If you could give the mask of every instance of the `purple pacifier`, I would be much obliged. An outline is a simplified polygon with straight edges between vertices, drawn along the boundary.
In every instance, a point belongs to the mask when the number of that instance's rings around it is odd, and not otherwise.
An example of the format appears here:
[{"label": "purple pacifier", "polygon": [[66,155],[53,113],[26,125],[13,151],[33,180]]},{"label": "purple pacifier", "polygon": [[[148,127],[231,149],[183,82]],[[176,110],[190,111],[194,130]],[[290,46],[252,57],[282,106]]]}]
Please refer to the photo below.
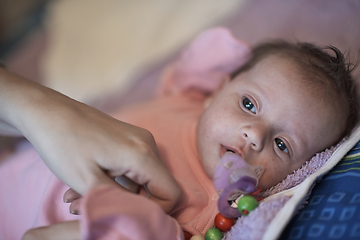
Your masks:
[{"label": "purple pacifier", "polygon": [[246,163],[239,155],[229,151],[227,151],[220,160],[215,170],[214,175],[214,185],[220,196],[218,202],[218,207],[220,212],[224,217],[231,218],[237,218],[241,215],[237,208],[231,206],[229,202],[236,200],[239,196],[256,191],[258,182],[264,171],[265,167],[261,165],[259,166],[253,166]]}]

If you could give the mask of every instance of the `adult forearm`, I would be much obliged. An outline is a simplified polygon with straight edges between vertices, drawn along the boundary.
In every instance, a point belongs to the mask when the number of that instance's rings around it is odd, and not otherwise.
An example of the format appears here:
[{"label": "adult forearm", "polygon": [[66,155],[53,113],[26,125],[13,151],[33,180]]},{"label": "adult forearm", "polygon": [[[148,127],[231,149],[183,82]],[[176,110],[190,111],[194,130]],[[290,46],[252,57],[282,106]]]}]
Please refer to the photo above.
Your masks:
[{"label": "adult forearm", "polygon": [[54,174],[78,193],[83,194],[93,187],[100,184],[117,185],[110,177],[126,176],[138,184],[147,186],[152,195],[150,198],[158,202],[166,211],[170,211],[180,197],[181,190],[177,183],[168,171],[162,161],[152,135],[149,131],[115,119],[96,109],[74,100],[60,93],[0,69],[0,132],[13,135],[20,134],[26,137],[30,141],[46,164]]},{"label": "adult forearm", "polygon": [[[49,168],[63,181],[71,186],[74,186],[77,191],[85,189],[86,182],[95,177],[86,171],[86,165],[83,172],[80,166],[73,167],[73,172],[69,174],[69,169],[72,169],[69,146],[65,146],[68,137],[72,137],[65,130],[75,132],[68,125],[73,124],[72,119],[77,113],[77,106],[81,107],[84,105],[58,92],[21,77],[4,69],[0,68],[0,134],[14,136],[24,136],[31,142]],[[74,178],[79,177],[83,179],[83,184]],[[59,152],[67,159],[60,159]],[[69,150],[69,154],[64,153]],[[85,173],[88,177],[84,178]]]},{"label": "adult forearm", "polygon": [[0,134],[5,135],[18,136],[26,134],[26,120],[32,121],[27,115],[26,117],[27,112],[31,111],[33,107],[31,102],[34,102],[37,97],[40,97],[41,87],[35,84],[30,81],[20,77],[0,67]]},{"label": "adult forearm", "polygon": [[52,114],[61,109],[66,109],[65,105],[74,105],[75,100],[73,100],[63,95],[58,92],[26,79],[10,72],[4,69],[0,68],[0,134],[6,135],[19,136],[21,135],[27,137],[31,142],[34,132],[40,129],[44,131],[43,127],[47,127],[43,123],[50,120],[54,115],[54,117],[60,114]]}]

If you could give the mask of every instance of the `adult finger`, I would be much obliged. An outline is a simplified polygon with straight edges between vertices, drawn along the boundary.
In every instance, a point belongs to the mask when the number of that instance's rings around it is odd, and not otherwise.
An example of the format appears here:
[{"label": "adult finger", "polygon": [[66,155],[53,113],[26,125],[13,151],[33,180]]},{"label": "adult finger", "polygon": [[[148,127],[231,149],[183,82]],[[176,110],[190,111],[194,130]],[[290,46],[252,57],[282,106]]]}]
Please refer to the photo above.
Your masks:
[{"label": "adult finger", "polygon": [[70,213],[75,215],[79,215],[81,214],[80,210],[81,198],[77,199],[71,202],[71,203],[69,207],[69,211]]},{"label": "adult finger", "polygon": [[122,171],[107,170],[111,176],[123,175],[130,179],[134,182],[138,184],[146,187],[150,195],[150,199],[156,202],[167,212],[171,210],[179,199],[181,195],[181,189],[174,178],[163,163],[155,153],[151,151],[145,154],[140,152],[137,156],[133,154],[132,157],[136,156],[138,160],[134,161],[122,161]]},{"label": "adult finger", "polygon": [[71,188],[70,188],[64,193],[63,197],[63,201],[66,203],[70,203],[79,198],[81,198],[81,195],[75,191]]}]

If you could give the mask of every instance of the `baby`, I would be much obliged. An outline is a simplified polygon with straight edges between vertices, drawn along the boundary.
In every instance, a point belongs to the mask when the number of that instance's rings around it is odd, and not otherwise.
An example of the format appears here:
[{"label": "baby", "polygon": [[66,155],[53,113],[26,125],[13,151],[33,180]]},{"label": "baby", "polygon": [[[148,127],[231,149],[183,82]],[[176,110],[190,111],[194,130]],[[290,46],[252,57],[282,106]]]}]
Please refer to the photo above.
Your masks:
[{"label": "baby", "polygon": [[[131,193],[109,186],[100,186],[90,190],[81,200],[80,216],[69,216],[53,208],[54,214],[43,222],[35,221],[28,227],[34,227],[69,220],[76,220],[28,232],[25,239],[41,235],[55,237],[67,235],[93,239],[149,239],[182,239],[184,230],[192,235],[203,234],[212,226],[213,220],[218,211],[217,206],[218,195],[212,183],[215,167],[227,150],[239,155],[251,166],[263,165],[265,169],[258,186],[264,190],[274,186],[295,170],[300,167],[315,154],[335,144],[350,132],[358,120],[358,111],[356,93],[348,65],[344,61],[343,55],[334,47],[328,48],[328,53],[310,44],[303,43],[293,44],[279,41],[262,44],[253,49],[249,61],[247,46],[233,37],[226,29],[214,29],[200,36],[181,59],[170,66],[166,72],[163,93],[151,101],[132,106],[113,114],[114,117],[149,130],[154,136],[160,153],[168,169],[180,185],[182,190],[181,198],[168,215],[157,205],[143,196]],[[196,72],[196,58],[203,59],[212,54],[216,60],[200,71]],[[216,47],[200,49],[203,43],[210,42],[217,40]],[[13,214],[8,221],[18,221],[19,215]],[[187,84],[182,77],[192,80]],[[40,207],[34,211],[46,211]],[[216,83],[206,83],[213,79]],[[55,192],[64,187],[57,187]]]}]

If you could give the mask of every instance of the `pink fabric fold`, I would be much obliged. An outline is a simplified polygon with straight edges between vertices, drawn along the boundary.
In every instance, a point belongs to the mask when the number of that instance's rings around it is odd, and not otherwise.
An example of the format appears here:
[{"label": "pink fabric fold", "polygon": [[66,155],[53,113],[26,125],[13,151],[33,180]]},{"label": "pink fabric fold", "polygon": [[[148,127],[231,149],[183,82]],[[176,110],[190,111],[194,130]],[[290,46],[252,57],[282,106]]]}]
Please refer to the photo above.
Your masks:
[{"label": "pink fabric fold", "polygon": [[163,211],[160,206],[144,197],[144,196],[137,195],[112,186],[100,186],[87,193],[81,204],[81,239],[93,239],[102,240],[115,239],[128,240],[148,239],[150,240],[155,239],[179,240],[183,239],[183,233],[178,223]]},{"label": "pink fabric fold", "polygon": [[168,66],[164,72],[163,79],[164,85],[161,92],[166,94],[192,90],[196,90],[205,93],[211,93],[218,89],[224,80],[228,78],[230,74],[246,62],[251,54],[251,50],[249,45],[243,41],[234,37],[230,30],[222,27],[218,27],[206,31],[202,33],[182,52],[177,60]]}]

